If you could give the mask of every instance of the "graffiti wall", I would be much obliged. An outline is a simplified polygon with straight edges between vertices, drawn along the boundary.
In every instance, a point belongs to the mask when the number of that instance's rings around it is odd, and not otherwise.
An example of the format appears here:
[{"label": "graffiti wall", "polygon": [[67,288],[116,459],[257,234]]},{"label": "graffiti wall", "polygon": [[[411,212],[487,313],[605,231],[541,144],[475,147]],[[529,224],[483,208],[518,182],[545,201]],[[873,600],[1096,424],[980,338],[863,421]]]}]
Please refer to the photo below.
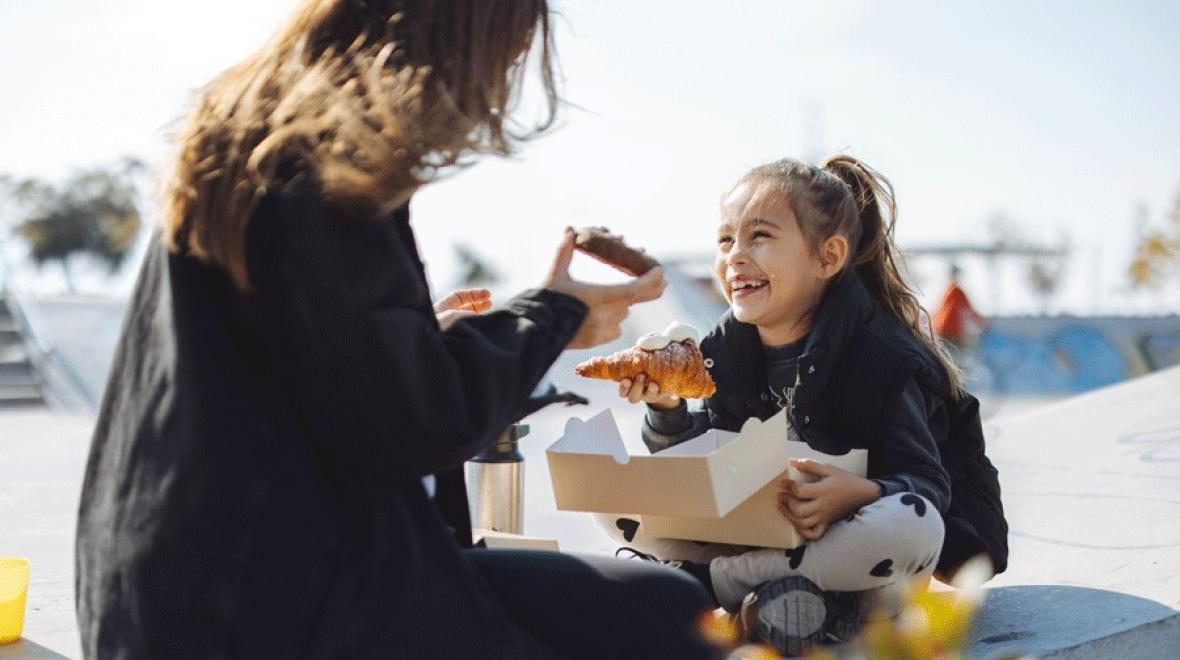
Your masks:
[{"label": "graffiti wall", "polygon": [[1018,394],[1080,393],[1180,363],[1180,317],[996,317],[989,320],[990,326],[962,358],[970,387],[979,391]]}]

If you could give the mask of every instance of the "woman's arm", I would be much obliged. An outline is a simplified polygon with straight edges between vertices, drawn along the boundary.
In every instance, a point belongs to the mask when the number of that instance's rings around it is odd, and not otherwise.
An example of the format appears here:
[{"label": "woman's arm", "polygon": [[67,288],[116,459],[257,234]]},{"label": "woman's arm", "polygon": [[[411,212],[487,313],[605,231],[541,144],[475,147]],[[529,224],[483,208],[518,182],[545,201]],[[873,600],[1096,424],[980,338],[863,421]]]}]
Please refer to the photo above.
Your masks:
[{"label": "woman's arm", "polygon": [[259,291],[273,302],[277,321],[290,338],[300,403],[312,410],[292,412],[311,424],[324,449],[357,469],[394,478],[415,478],[461,464],[513,421],[512,416],[578,330],[588,310],[577,298],[544,290],[530,291],[508,302],[503,309],[468,319],[440,333],[406,220],[368,221],[341,216],[315,198],[279,196],[265,239],[273,268],[269,291]]}]

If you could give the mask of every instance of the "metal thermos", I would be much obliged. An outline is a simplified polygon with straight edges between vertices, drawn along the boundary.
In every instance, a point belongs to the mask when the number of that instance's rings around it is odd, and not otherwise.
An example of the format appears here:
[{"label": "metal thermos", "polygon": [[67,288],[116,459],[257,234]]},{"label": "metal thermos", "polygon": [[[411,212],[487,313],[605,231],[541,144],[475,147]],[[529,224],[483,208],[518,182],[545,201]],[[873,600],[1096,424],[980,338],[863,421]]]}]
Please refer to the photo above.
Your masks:
[{"label": "metal thermos", "polygon": [[515,534],[523,533],[523,455],[519,452],[518,441],[529,433],[529,426],[524,424],[512,424],[500,436],[496,443],[466,463],[466,476],[473,527]]}]

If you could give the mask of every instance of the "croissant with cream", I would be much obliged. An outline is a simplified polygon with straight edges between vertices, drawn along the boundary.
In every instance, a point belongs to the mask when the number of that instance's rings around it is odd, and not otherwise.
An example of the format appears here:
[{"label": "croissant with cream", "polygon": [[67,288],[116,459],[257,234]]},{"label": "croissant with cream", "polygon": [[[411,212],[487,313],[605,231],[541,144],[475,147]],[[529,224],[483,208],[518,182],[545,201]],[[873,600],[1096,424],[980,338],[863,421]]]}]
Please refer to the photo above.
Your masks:
[{"label": "croissant with cream", "polygon": [[[666,331],[664,335],[649,335],[644,337],[637,346],[607,356],[595,357],[576,366],[574,372],[584,377],[618,381],[635,378],[640,374],[646,374],[648,380],[657,383],[661,392],[685,398],[705,398],[715,393],[716,385],[706,370],[704,359],[693,337],[686,337],[675,340],[669,339],[667,335],[678,338],[677,333]],[[656,348],[662,343],[664,347]]]}]

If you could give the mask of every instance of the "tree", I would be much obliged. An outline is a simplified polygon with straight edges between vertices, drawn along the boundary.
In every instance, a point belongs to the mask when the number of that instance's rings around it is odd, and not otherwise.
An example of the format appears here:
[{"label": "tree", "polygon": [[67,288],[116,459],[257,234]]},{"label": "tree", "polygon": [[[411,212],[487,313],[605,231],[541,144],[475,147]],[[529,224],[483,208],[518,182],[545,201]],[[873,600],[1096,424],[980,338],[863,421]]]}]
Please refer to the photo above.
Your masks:
[{"label": "tree", "polygon": [[1135,288],[1157,287],[1169,280],[1171,276],[1180,273],[1180,194],[1178,194],[1172,209],[1166,217],[1164,229],[1142,229],[1140,239],[1129,267],[1129,273],[1132,284]]},{"label": "tree", "polygon": [[459,263],[460,273],[458,277],[459,286],[466,287],[478,287],[491,285],[497,283],[500,279],[500,275],[479,255],[470,247],[461,243],[457,243],[452,245]]},{"label": "tree", "polygon": [[71,176],[60,188],[35,179],[6,183],[4,191],[10,199],[15,199],[23,217],[15,227],[16,233],[28,243],[31,255],[39,266],[55,260],[60,263],[70,292],[75,290],[71,261],[76,254],[90,254],[105,262],[112,272],[121,265],[135,239],[141,225],[141,218],[137,202],[136,177],[144,168],[137,159],[125,159],[118,167],[109,169],[98,168],[80,171]]}]

